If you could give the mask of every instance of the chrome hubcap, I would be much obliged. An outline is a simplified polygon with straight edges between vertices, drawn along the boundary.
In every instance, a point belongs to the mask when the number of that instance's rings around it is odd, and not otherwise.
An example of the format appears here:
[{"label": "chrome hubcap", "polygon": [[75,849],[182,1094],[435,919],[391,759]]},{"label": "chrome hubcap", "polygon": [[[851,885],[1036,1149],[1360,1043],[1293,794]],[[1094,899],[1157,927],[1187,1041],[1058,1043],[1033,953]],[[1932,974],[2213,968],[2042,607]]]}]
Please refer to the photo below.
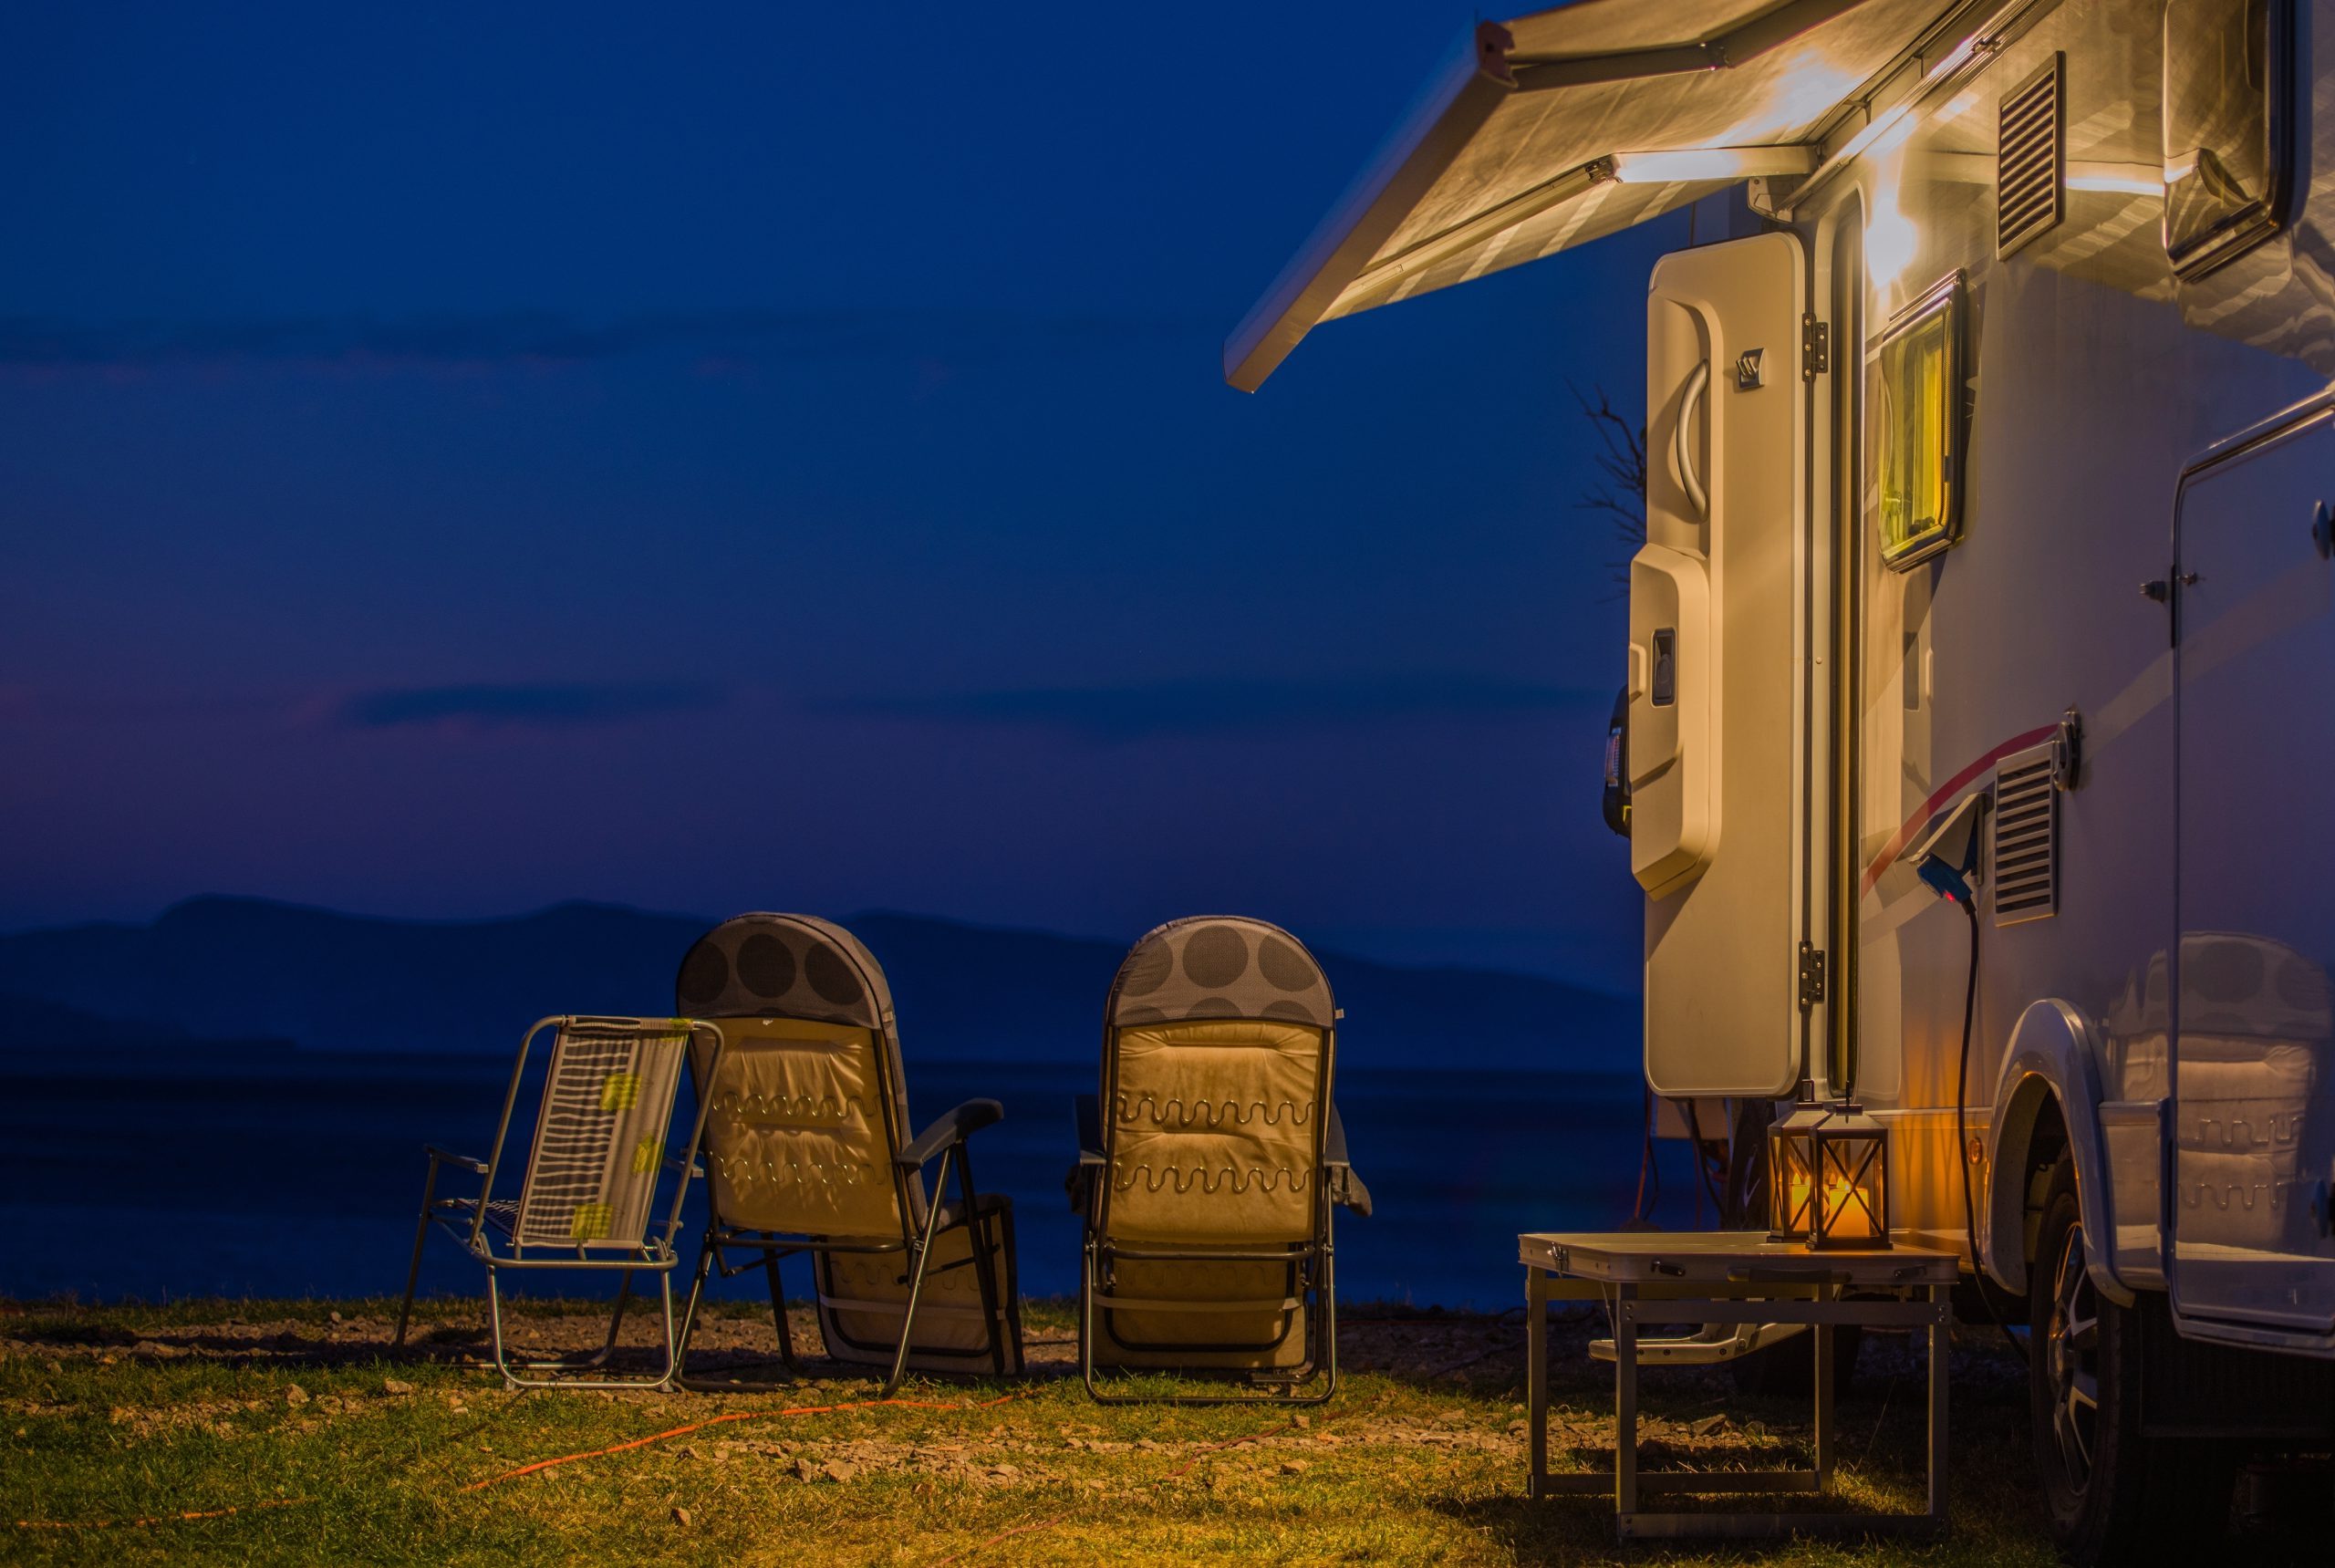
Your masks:
[{"label": "chrome hubcap", "polygon": [[2070,1490],[2081,1495],[2089,1483],[2098,1438],[2099,1306],[2086,1267],[2081,1228],[2070,1226],[2056,1262],[2045,1351],[2045,1369],[2051,1399],[2050,1424],[2061,1467]]}]

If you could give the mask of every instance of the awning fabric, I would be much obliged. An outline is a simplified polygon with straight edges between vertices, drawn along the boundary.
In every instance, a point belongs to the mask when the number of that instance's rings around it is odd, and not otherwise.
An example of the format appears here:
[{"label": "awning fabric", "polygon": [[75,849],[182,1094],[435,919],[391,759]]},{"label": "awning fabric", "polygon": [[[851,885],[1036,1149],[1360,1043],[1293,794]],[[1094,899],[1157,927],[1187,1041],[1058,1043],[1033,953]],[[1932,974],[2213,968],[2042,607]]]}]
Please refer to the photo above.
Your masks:
[{"label": "awning fabric", "polygon": [[[1480,23],[1439,71],[1370,164],[1225,344],[1224,370],[1233,387],[1253,391],[1315,324],[1463,282],[1616,232],[1759,172],[1760,149],[1796,147],[1829,113],[1955,6],[1951,0],[1581,0],[1504,23]],[[1726,149],[1737,156],[1631,160],[1627,154]]]}]

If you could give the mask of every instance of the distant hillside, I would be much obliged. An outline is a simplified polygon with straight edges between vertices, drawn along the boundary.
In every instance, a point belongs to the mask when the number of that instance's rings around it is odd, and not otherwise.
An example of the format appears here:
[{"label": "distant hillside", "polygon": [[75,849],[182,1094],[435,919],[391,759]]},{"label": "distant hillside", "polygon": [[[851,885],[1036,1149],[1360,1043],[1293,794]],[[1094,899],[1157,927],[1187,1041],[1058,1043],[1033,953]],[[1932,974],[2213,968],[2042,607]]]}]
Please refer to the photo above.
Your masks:
[{"label": "distant hillside", "polygon": [[[312,1049],[453,1052],[508,1051],[535,1017],[562,1011],[656,1014],[671,1010],[674,970],[709,920],[576,902],[505,919],[437,922],[383,919],[254,899],[208,897],[180,903],[148,925],[98,923],[0,936],[0,1045],[49,1046],[76,1031],[90,1049],[126,1048],[171,1042],[286,1040]],[[912,1058],[1081,1060],[1095,1052],[1104,994],[1124,950],[1119,944],[876,911],[847,919],[885,966],[895,991],[907,1053]],[[1394,967],[1324,951],[1321,956],[1347,1014],[1342,1057],[1349,1065],[1627,1066],[1636,1054],[1637,1003],[1519,973]]]}]

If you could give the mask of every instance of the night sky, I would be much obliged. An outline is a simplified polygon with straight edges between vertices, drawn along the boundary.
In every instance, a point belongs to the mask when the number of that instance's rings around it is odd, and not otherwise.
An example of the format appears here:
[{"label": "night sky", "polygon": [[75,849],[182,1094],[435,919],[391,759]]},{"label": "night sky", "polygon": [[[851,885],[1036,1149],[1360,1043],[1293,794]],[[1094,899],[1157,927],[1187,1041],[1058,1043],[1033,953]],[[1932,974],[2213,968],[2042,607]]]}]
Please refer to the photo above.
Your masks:
[{"label": "night sky", "polygon": [[235,891],[412,917],[489,915],[581,897],[719,916],[739,908],[902,909],[1128,939],[1157,918],[1210,909],[1264,914],[1317,941],[1405,961],[1470,960],[1632,987],[1639,932],[1624,850],[1598,820],[1598,768],[1624,630],[1612,527],[1577,507],[1593,443],[1568,383],[1641,402],[1643,279],[1683,220],[1318,331],[1256,397],[1222,386],[1218,348],[1473,16],[1452,4],[1277,5],[1168,6],[339,7],[15,6],[0,29],[0,926],[147,915],[190,893]]}]

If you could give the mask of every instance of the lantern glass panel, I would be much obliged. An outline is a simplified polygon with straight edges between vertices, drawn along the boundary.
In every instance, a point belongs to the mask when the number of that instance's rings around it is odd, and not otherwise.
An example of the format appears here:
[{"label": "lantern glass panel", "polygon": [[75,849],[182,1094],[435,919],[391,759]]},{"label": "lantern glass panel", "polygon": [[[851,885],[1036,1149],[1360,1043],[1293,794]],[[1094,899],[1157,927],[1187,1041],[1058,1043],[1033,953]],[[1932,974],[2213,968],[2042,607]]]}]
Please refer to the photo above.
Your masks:
[{"label": "lantern glass panel", "polygon": [[1770,1127],[1769,1156],[1770,1240],[1781,1241],[1808,1241],[1815,1228],[1815,1173],[1817,1168],[1813,1132],[1828,1114],[1820,1106],[1802,1105]]},{"label": "lantern glass panel", "polygon": [[1887,1136],[1884,1129],[1851,1106],[1836,1112],[1813,1132],[1816,1173],[1813,1225],[1810,1237],[1811,1247],[1887,1247]]}]

